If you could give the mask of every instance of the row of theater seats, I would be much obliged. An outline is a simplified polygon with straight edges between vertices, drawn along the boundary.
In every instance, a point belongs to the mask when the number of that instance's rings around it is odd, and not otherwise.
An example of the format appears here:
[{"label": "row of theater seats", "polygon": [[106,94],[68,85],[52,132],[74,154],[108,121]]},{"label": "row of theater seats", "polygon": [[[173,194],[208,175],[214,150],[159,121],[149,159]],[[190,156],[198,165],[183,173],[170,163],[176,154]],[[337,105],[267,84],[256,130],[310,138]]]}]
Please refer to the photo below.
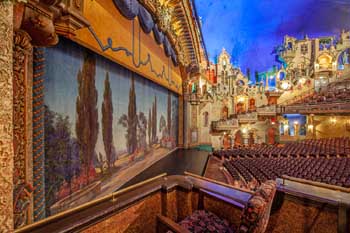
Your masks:
[{"label": "row of theater seats", "polygon": [[293,105],[310,104],[330,103],[343,102],[350,101],[350,89],[348,88],[342,88],[340,89],[336,88],[332,88],[318,93],[314,93],[314,94],[306,98],[305,98],[293,103]]},{"label": "row of theater seats", "polygon": [[321,139],[309,140],[305,140],[300,142],[296,142],[288,143],[284,145],[256,145],[248,147],[238,147],[226,150],[222,150],[214,151],[212,155],[219,157],[219,158],[223,157],[230,158],[230,157],[237,158],[251,158],[264,157],[268,158],[273,157],[336,157],[349,157],[350,153],[350,138],[344,137],[337,138]]},{"label": "row of theater seats", "polygon": [[238,158],[238,159],[225,160],[224,165],[235,180],[241,177],[248,183],[253,181],[254,179],[260,183],[262,183],[267,180],[273,180],[284,175],[319,182],[350,188],[350,158]]}]

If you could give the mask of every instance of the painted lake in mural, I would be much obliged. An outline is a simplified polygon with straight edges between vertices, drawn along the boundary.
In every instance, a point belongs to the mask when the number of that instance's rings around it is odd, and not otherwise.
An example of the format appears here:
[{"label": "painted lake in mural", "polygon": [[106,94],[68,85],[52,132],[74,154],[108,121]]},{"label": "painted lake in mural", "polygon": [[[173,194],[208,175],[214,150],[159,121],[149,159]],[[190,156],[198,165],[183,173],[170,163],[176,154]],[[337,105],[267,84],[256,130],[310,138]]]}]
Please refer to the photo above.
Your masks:
[{"label": "painted lake in mural", "polygon": [[51,215],[113,192],[141,172],[162,158],[177,146],[178,118],[178,96],[138,75],[62,37],[58,46],[45,50],[46,67],[45,86],[45,183],[46,209],[47,215]]}]

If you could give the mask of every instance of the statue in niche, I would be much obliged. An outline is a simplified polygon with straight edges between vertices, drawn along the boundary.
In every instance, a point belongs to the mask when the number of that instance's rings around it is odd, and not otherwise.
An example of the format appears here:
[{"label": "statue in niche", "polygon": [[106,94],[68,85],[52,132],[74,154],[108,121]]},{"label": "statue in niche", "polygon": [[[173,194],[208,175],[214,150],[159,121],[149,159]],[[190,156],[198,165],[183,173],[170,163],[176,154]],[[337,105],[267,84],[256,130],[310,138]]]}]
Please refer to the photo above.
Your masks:
[{"label": "statue in niche", "polygon": [[349,64],[349,55],[346,50],[345,52],[344,50],[343,54],[342,59],[344,65],[347,64]]}]

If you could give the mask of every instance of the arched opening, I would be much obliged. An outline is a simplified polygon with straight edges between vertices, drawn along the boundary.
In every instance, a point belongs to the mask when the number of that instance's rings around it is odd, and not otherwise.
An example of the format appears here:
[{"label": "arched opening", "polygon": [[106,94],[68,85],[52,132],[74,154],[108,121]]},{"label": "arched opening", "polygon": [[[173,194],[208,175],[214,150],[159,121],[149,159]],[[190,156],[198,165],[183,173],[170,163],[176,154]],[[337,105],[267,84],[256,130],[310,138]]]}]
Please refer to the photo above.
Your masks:
[{"label": "arched opening", "polygon": [[228,119],[228,107],[226,106],[224,106],[222,110],[222,119],[226,119],[224,120]]},{"label": "arched opening", "polygon": [[251,98],[249,101],[249,110],[251,111],[255,111],[256,109],[256,103],[254,102],[256,102],[254,98]]},{"label": "arched opening", "polygon": [[267,131],[267,144],[268,144],[272,145],[276,143],[275,137],[276,135],[276,129],[271,127],[271,129],[270,127]]},{"label": "arched opening", "polygon": [[208,127],[209,123],[209,113],[208,112],[204,112],[203,115],[203,117],[204,127]]},{"label": "arched opening", "polygon": [[250,146],[254,145],[255,143],[255,138],[254,140],[255,136],[254,131],[249,131],[248,144]]},{"label": "arched opening", "polygon": [[281,81],[285,80],[286,76],[286,73],[283,71],[279,72],[278,78],[280,82]]},{"label": "arched opening", "polygon": [[243,136],[241,130],[238,130],[235,134],[234,142],[234,146],[239,146],[243,145]]},{"label": "arched opening", "polygon": [[346,49],[339,54],[337,62],[338,64],[338,70],[350,69],[350,48],[348,48]]},{"label": "arched opening", "polygon": [[244,110],[244,103],[240,102],[236,104],[236,113],[239,114],[246,112]]},{"label": "arched opening", "polygon": [[223,136],[223,147],[224,149],[228,149],[231,148],[231,137],[227,134],[225,133]]}]

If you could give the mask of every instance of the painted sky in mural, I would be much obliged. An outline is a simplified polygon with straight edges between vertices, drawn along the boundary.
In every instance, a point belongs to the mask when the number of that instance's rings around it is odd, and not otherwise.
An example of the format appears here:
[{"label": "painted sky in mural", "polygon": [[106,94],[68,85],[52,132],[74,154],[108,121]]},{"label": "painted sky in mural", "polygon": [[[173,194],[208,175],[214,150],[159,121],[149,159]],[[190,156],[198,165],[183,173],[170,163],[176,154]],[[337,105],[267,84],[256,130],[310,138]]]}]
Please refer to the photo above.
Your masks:
[{"label": "painted sky in mural", "polygon": [[197,11],[202,20],[202,29],[204,38],[210,58],[213,62],[223,47],[232,55],[232,61],[236,66],[240,67],[245,74],[247,68],[261,72],[266,70],[277,64],[272,53],[274,47],[282,43],[284,35],[294,36],[298,38],[302,38],[306,35],[313,37],[339,35],[342,29],[350,30],[350,0],[271,0],[267,1],[257,0],[195,0]]},{"label": "painted sky in mural", "polygon": [[[52,49],[54,54],[48,54],[48,56],[53,55],[49,60],[54,64],[58,64],[63,61],[66,61],[63,68],[58,71],[58,67],[54,66],[47,66],[46,70],[50,77],[50,81],[45,83],[45,101],[51,108],[57,112],[66,114],[72,122],[75,122],[76,114],[76,110],[75,101],[78,94],[78,83],[71,80],[77,77],[79,69],[83,63],[83,49],[74,49],[69,51],[69,56],[67,56],[67,51],[60,46],[56,49]],[[98,59],[96,69],[96,77],[104,77],[102,78],[96,78],[96,86],[97,90],[104,90],[104,79],[107,70],[109,72],[110,81],[113,88],[112,102],[116,104],[114,112],[114,118],[119,119],[121,115],[127,112],[128,106],[131,72],[105,59]],[[146,79],[138,77],[135,86],[136,92],[137,112],[142,112],[146,114],[152,106],[152,102],[155,96],[162,97],[157,99],[159,116],[163,115],[166,117],[167,100],[164,88],[154,84]],[[126,140],[124,134],[126,130],[120,124],[114,124],[113,132],[116,136],[114,138],[116,144],[120,150],[126,150]],[[101,106],[103,100],[102,95],[102,91],[100,91],[97,105]],[[102,137],[98,137],[97,147],[103,147]],[[101,112],[99,108],[99,119],[101,119]],[[71,134],[75,134],[74,129]]]}]

